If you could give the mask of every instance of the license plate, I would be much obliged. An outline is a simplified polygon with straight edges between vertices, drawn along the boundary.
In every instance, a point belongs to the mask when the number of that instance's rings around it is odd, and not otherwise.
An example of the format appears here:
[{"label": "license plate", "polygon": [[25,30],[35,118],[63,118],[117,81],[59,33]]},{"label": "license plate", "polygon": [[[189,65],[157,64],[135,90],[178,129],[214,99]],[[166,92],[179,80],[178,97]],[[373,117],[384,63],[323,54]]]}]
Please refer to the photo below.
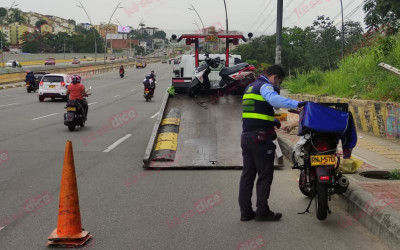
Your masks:
[{"label": "license plate", "polygon": [[311,161],[311,166],[329,165],[335,165],[336,163],[336,156],[334,155],[312,155],[310,159]]},{"label": "license plate", "polygon": [[53,85],[49,85],[49,88],[55,88],[57,86]]},{"label": "license plate", "polygon": [[68,106],[67,111],[76,111],[76,107],[69,107]]}]

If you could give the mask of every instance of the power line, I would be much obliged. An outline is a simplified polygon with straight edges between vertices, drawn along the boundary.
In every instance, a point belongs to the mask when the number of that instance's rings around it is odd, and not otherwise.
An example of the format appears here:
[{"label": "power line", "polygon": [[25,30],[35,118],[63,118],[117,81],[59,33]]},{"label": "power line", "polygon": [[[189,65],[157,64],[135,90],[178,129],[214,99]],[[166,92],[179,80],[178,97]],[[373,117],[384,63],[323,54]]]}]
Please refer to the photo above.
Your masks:
[{"label": "power line", "polygon": [[255,31],[256,33],[260,28],[270,17],[275,9],[273,4],[272,4],[268,6],[272,6],[271,10],[268,12],[268,14],[264,20],[263,20]]},{"label": "power line", "polygon": [[265,7],[261,12],[252,25],[248,27],[253,27],[257,22],[264,12],[269,6],[269,4],[266,0],[265,5]]}]

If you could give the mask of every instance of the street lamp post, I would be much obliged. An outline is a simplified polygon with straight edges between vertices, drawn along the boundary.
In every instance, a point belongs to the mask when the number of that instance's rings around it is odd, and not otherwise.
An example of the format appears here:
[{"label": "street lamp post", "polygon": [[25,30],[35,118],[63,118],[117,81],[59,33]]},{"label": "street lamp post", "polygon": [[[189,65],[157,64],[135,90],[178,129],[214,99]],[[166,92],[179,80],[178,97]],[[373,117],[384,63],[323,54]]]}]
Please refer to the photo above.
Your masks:
[{"label": "street lamp post", "polygon": [[194,6],[191,4],[192,8],[187,8],[190,10],[196,11],[195,12],[199,18],[201,22],[203,27],[203,31],[205,31],[205,27],[203,22],[200,16]]},{"label": "street lamp post", "polygon": [[114,14],[118,8],[123,8],[122,6],[120,7],[121,1],[114,10],[110,18],[106,28],[105,39],[105,44],[104,59],[104,64],[105,62],[106,53],[107,49],[107,34],[110,23],[112,18]]},{"label": "street lamp post", "polygon": [[14,1],[11,6],[7,12],[7,17],[8,19],[8,14],[10,10],[11,10],[14,5],[15,7],[19,5],[20,4],[15,4],[16,1]]},{"label": "street lamp post", "polygon": [[[93,30],[94,39],[95,49],[95,64],[97,61],[97,40],[95,32],[95,30]],[[86,10],[81,2],[78,2],[81,4],[76,6],[78,6],[78,7],[83,9],[85,12],[92,26],[93,24]]]},{"label": "street lamp post", "polygon": [[342,0],[340,0],[341,4],[341,8],[342,24],[342,33],[341,37],[342,43],[341,47],[342,51],[341,52],[341,57],[343,61],[344,55],[344,22],[343,11],[343,7]]}]

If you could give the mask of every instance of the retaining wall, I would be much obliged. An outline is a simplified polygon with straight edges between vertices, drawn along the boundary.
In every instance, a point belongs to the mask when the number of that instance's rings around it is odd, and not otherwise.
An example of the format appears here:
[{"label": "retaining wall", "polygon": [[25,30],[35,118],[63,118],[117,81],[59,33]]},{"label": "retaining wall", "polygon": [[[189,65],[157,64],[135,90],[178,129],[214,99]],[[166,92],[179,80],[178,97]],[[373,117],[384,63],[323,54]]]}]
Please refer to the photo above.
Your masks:
[{"label": "retaining wall", "polygon": [[296,100],[300,100],[318,102],[341,103],[349,103],[349,109],[352,113],[358,130],[377,136],[389,139],[394,139],[400,141],[400,103],[388,102],[383,102],[368,100],[359,100],[342,98],[326,97],[322,97],[298,94],[289,94],[288,97]]}]

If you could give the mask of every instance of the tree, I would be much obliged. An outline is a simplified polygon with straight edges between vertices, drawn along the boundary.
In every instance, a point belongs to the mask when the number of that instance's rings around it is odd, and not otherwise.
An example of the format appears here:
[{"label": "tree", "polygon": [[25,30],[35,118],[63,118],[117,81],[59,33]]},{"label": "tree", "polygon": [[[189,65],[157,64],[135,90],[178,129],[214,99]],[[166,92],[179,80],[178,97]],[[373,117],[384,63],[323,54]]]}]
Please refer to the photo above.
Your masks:
[{"label": "tree", "polygon": [[44,36],[40,33],[36,31],[31,33],[29,32],[25,32],[22,37],[22,50],[23,52],[34,53],[40,53],[44,52],[44,47],[45,43]]},{"label": "tree", "polygon": [[42,20],[38,20],[35,24],[35,27],[39,29],[40,29],[41,25],[49,23],[46,21],[48,20],[40,19]]},{"label": "tree", "polygon": [[8,19],[8,23],[16,23],[14,22],[23,23],[27,23],[26,18],[24,16],[22,11],[16,8],[14,10],[14,8],[10,10],[11,14],[9,14]]},{"label": "tree", "polygon": [[1,24],[3,20],[7,15],[7,9],[6,9],[2,7],[0,9],[0,22]]},{"label": "tree", "polygon": [[72,26],[76,26],[76,21],[72,19],[68,19],[67,21],[68,23],[74,25]]},{"label": "tree", "polygon": [[363,9],[366,14],[364,20],[367,25],[368,29],[378,28],[380,26],[388,23],[392,25],[396,30],[400,28],[400,1],[396,0],[365,0],[365,5],[364,3]]},{"label": "tree", "polygon": [[363,29],[360,23],[358,22],[350,21],[346,21],[345,24],[344,35],[345,45],[345,49],[350,51],[353,50],[353,47],[360,42],[363,38]]},{"label": "tree", "polygon": [[320,68],[324,70],[332,69],[337,66],[339,59],[338,54],[340,50],[341,46],[340,40],[338,38],[340,37],[340,33],[330,20],[330,18],[323,15],[322,16],[318,16],[316,20],[315,19],[311,28],[316,36],[314,40],[313,46],[316,52],[315,57],[309,58],[314,60],[314,65],[320,65]]},{"label": "tree", "polygon": [[87,34],[90,32],[88,30],[81,26],[76,26],[75,28],[75,32],[83,34]]},{"label": "tree", "polygon": [[4,47],[8,47],[9,46],[9,42],[8,44],[7,39],[6,34],[5,34],[0,31],[0,40],[2,39],[3,48],[0,47],[0,50],[4,49]]},{"label": "tree", "polygon": [[158,31],[154,33],[152,37],[156,39],[165,39],[166,37],[166,33],[163,31]]}]

